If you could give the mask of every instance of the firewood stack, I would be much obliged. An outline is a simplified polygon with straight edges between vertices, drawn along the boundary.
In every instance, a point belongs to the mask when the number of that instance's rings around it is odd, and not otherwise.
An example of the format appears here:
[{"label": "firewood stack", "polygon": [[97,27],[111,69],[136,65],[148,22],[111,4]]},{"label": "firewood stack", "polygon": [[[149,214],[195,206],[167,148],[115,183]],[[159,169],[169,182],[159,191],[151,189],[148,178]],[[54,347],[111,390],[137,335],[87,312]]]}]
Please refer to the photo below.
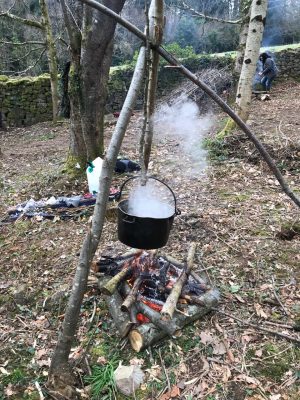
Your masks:
[{"label": "firewood stack", "polygon": [[189,250],[185,265],[172,257],[156,250],[152,251],[133,250],[115,258],[103,257],[93,264],[93,271],[97,274],[100,289],[105,298],[110,314],[122,338],[128,336],[133,349],[138,352],[168,336],[172,336],[184,326],[200,318],[217,305],[219,298],[219,293],[217,289],[209,287],[206,283],[194,270],[194,260],[196,244],[192,243]]}]

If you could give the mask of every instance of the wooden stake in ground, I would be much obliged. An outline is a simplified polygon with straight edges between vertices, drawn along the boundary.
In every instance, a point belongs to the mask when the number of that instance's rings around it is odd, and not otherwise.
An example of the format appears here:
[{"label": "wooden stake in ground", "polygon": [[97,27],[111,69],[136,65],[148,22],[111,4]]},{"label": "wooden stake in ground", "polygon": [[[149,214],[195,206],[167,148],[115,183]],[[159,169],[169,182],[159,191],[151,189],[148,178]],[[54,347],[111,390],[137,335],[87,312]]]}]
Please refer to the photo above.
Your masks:
[{"label": "wooden stake in ground", "polygon": [[99,182],[100,189],[98,193],[91,226],[87,228],[87,233],[82,246],[73,284],[72,291],[68,302],[62,327],[62,331],[59,336],[57,344],[52,357],[49,374],[49,386],[56,388],[69,386],[71,388],[72,384],[71,373],[68,361],[71,348],[75,335],[78,323],[82,301],[85,293],[91,263],[98,245],[101,235],[104,223],[106,208],[109,197],[109,192],[114,168],[127,127],[140,89],[144,74],[145,62],[145,50],[143,46],[140,51],[132,81],[108,148],[104,161]]},{"label": "wooden stake in ground", "polygon": [[186,269],[182,271],[182,273],[174,285],[171,292],[168,297],[161,311],[162,319],[167,320],[171,320],[173,316],[175,309],[183,287],[188,278],[193,266],[193,264],[196,248],[196,243],[193,242],[190,247],[187,258],[187,265]]}]

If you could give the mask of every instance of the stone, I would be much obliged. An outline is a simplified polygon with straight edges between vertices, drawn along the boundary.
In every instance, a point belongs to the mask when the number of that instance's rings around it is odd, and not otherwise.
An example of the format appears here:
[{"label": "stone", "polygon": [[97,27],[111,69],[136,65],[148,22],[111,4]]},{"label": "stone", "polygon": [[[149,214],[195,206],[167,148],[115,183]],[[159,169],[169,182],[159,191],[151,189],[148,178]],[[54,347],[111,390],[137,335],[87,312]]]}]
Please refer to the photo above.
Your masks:
[{"label": "stone", "polygon": [[135,365],[128,366],[124,366],[120,365],[114,372],[114,377],[117,389],[124,395],[129,396],[133,394],[140,386],[143,382],[145,377],[144,373],[139,366]]}]

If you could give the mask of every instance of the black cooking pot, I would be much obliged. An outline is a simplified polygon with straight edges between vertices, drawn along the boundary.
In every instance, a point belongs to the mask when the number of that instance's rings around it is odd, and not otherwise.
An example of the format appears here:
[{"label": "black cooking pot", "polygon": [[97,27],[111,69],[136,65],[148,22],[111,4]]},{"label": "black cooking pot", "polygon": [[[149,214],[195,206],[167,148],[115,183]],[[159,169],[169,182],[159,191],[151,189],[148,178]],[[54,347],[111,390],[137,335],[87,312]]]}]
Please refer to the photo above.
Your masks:
[{"label": "black cooking pot", "polygon": [[[170,216],[166,218],[139,217],[128,213],[128,200],[121,201],[118,206],[118,239],[123,243],[131,247],[141,249],[155,249],[160,248],[166,245],[175,215],[179,215],[181,211],[176,208],[176,198],[171,188],[167,184],[156,178],[152,177],[147,177],[155,180],[166,186],[172,194],[174,199],[174,213]],[[131,177],[122,184],[120,189],[119,198],[121,198],[123,188],[127,182],[138,177]]]}]

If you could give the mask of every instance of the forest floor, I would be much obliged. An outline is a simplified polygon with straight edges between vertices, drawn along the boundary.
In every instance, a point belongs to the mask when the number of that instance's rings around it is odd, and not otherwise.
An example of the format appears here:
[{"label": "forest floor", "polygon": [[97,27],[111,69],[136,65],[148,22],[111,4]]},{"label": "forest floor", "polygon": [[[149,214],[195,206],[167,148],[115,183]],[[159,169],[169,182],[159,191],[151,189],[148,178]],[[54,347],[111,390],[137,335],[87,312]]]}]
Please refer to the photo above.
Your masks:
[{"label": "forest floor", "polygon": [[[205,141],[208,147],[209,164],[204,174],[199,173],[197,167],[183,151],[181,140],[168,136],[157,139],[152,153],[151,171],[170,185],[176,194],[182,214],[176,218],[165,252],[182,260],[192,240],[198,243],[197,257],[198,269],[206,269],[207,279],[221,291],[220,310],[228,314],[212,313],[182,331],[180,336],[137,354],[117,338],[97,287],[96,278],[91,275],[82,308],[78,337],[71,354],[79,380],[78,389],[83,398],[91,398],[91,379],[101,386],[103,374],[119,364],[140,363],[147,376],[146,382],[136,395],[137,399],[170,399],[171,395],[167,383],[167,376],[173,391],[173,399],[240,400],[298,400],[300,373],[299,327],[300,309],[299,273],[300,259],[300,229],[299,210],[287,197],[254,148],[241,133],[224,139],[215,139],[215,133],[223,127],[225,115],[219,114]],[[37,389],[41,387],[47,399],[46,383],[50,359],[64,314],[64,306],[74,275],[81,245],[87,228],[91,206],[85,215],[73,213],[75,218],[47,220],[21,218],[14,223],[0,224],[0,399],[42,399]],[[68,124],[42,123],[31,127],[11,129],[0,134],[2,173],[0,214],[2,220],[7,217],[7,208],[32,198],[37,200],[54,196],[83,194],[87,188],[84,179],[69,179],[61,172],[68,146]],[[266,145],[292,188],[300,196],[300,83],[289,81],[275,85],[270,101],[253,100],[249,125]],[[113,213],[107,218],[97,254],[115,256],[127,250],[117,239],[116,221]],[[138,159],[138,138],[141,116],[135,113],[120,153],[134,160]],[[109,379],[103,392],[93,398],[106,399],[124,399],[120,394],[114,394]],[[122,175],[114,177],[114,185],[118,186],[126,178]],[[88,346],[87,362],[81,362],[82,350]],[[257,329],[236,321],[234,317],[255,324]],[[284,334],[289,338],[275,337],[273,331]],[[270,333],[261,332],[260,327],[265,327]],[[91,367],[92,378],[86,378]]]}]

